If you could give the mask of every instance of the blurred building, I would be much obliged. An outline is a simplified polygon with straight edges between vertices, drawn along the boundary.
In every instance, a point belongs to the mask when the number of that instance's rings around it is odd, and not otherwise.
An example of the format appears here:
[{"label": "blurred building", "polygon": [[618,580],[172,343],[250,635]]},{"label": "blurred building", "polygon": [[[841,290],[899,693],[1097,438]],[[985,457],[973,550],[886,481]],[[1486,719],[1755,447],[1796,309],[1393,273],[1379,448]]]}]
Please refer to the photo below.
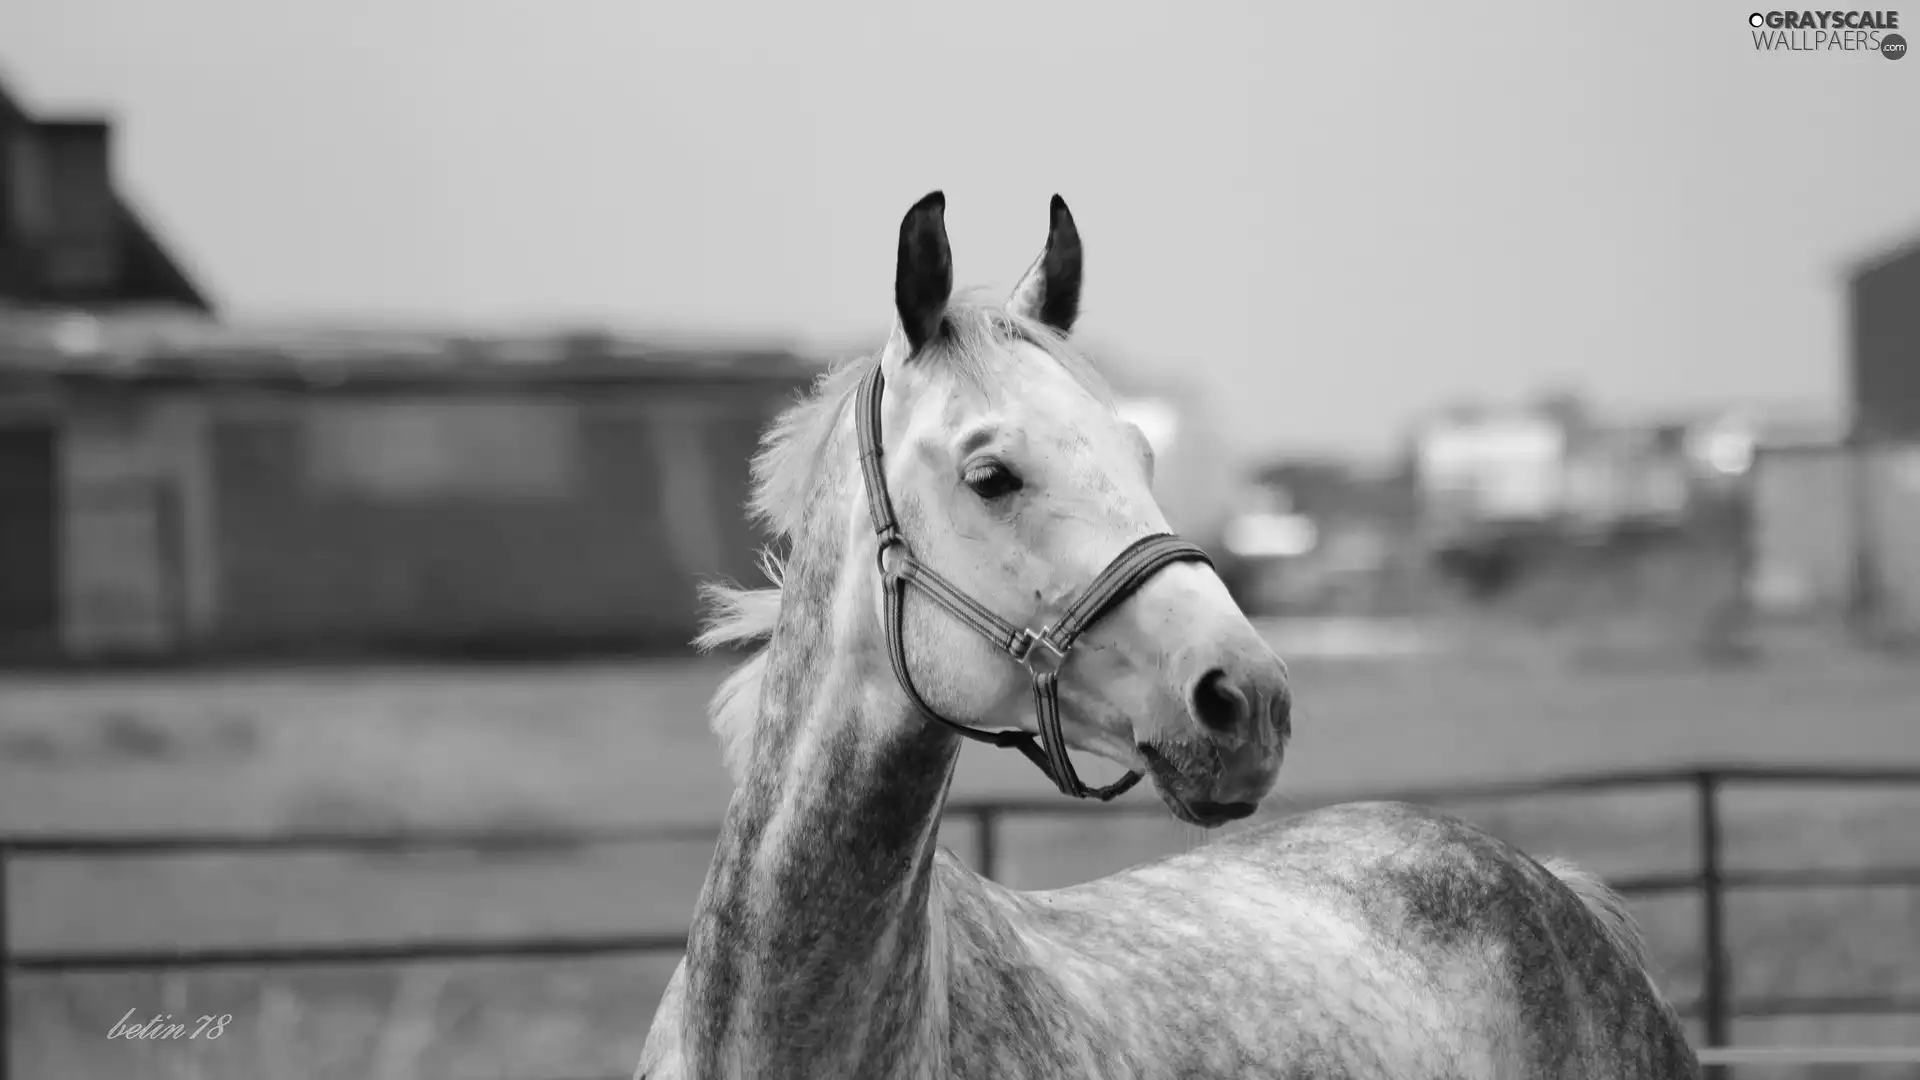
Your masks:
[{"label": "blurred building", "polygon": [[1863,441],[1920,443],[1920,236],[1861,261],[1847,269],[1850,398],[1853,410],[1852,434]]},{"label": "blurred building", "polygon": [[1278,615],[1381,615],[1409,613],[1417,598],[1408,593],[1405,569],[1413,535],[1414,506],[1406,476],[1401,471],[1370,469],[1340,460],[1295,458],[1272,461],[1257,468],[1222,541],[1229,558],[1226,581],[1247,610]]},{"label": "blurred building", "polygon": [[1758,433],[1752,478],[1753,599],[1761,613],[1842,615],[1850,604],[1854,589],[1854,546],[1851,538],[1852,502],[1845,440],[1838,431],[1786,431]]},{"label": "blurred building", "polygon": [[0,307],[55,305],[89,308],[147,305],[207,312],[211,306],[205,295],[117,187],[112,170],[112,123],[100,116],[33,117],[0,82]]},{"label": "blurred building", "polygon": [[0,592],[40,599],[8,606],[0,642],[14,657],[412,651],[428,653],[682,646],[697,629],[699,577],[752,578],[759,537],[744,520],[749,460],[762,426],[812,377],[814,366],[780,351],[653,349],[602,339],[471,340],[392,336],[253,334],[227,328],[50,314],[11,320],[0,344],[0,408],[5,430],[37,447],[7,467],[49,497],[8,507],[8,529],[34,538],[0,562]]},{"label": "blurred building", "polygon": [[[0,325],[16,324],[36,311],[145,312],[166,320],[201,321],[211,314],[210,301],[118,189],[112,170],[112,124],[99,116],[36,117],[0,83]],[[64,493],[58,481],[62,443],[48,418],[13,395],[0,390],[0,651],[47,644],[48,627],[58,623],[62,589],[56,574],[63,534],[49,524],[59,521]],[[84,334],[87,322],[67,324]]]},{"label": "blurred building", "polygon": [[1420,545],[1442,578],[1453,580],[1478,599],[1489,600],[1524,582],[1594,579],[1688,556],[1714,566],[1728,606],[1736,602],[1744,553],[1733,508],[1752,457],[1752,436],[1733,413],[1601,420],[1565,395],[1524,408],[1452,410],[1417,427],[1409,444],[1418,499]]},{"label": "blurred building", "polygon": [[1853,414],[1851,435],[1855,450],[1852,480],[1855,563],[1854,611],[1871,631],[1920,640],[1920,237],[1916,237],[1853,266],[1848,276]]},{"label": "blurred building", "polygon": [[1424,526],[1440,543],[1455,535],[1508,529],[1603,535],[1613,530],[1680,527],[1695,510],[1703,494],[1729,477],[1744,474],[1751,460],[1752,437],[1738,413],[1713,413],[1681,418],[1644,417],[1606,423],[1563,409],[1524,408],[1442,416],[1418,428],[1412,444]]},{"label": "blurred building", "polygon": [[1757,593],[1762,605],[1776,610],[1845,611],[1860,629],[1878,637],[1920,638],[1920,238],[1857,262],[1847,268],[1849,419],[1842,430],[1780,434],[1762,439],[1754,483]]},{"label": "blurred building", "polygon": [[1556,418],[1539,410],[1517,410],[1444,416],[1425,424],[1414,438],[1414,460],[1425,530],[1438,546],[1453,543],[1458,538],[1486,532],[1528,528],[1544,524],[1559,514],[1566,497],[1569,446],[1575,434]]}]

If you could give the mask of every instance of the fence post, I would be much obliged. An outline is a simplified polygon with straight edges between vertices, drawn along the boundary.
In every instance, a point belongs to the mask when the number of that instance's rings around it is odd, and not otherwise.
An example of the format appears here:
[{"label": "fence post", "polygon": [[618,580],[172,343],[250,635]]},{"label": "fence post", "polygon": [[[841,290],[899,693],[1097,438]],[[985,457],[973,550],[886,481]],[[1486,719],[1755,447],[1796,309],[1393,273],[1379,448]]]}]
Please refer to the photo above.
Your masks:
[{"label": "fence post", "polygon": [[[1725,946],[1724,909],[1724,884],[1722,872],[1721,828],[1718,800],[1721,775],[1713,770],[1701,770],[1695,776],[1699,840],[1701,901],[1702,909],[1703,1008],[1707,1047],[1717,1048],[1729,1045],[1730,1004],[1728,959]],[[1713,1065],[1706,1068],[1705,1074],[1709,1079],[1727,1076],[1724,1066]]]},{"label": "fence post", "polygon": [[11,1062],[13,1051],[10,1026],[10,1001],[12,962],[10,939],[8,935],[9,909],[9,847],[0,841],[0,1080],[8,1080],[11,1076]]},{"label": "fence post", "polygon": [[[997,828],[1000,815],[999,807],[981,806],[976,809],[978,871],[983,877],[998,882]],[[0,1080],[5,1080],[4,1076],[0,1076]]]}]

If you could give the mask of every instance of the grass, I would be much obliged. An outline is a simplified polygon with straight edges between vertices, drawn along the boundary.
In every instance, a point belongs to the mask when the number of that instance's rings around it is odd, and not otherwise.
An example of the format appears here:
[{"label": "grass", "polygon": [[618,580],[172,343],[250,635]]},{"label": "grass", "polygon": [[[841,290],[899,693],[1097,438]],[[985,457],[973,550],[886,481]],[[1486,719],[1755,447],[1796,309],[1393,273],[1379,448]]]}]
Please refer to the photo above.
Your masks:
[{"label": "grass", "polygon": [[[721,665],[690,662],[480,670],[398,669],[14,678],[0,683],[0,832],[277,831],[292,828],[520,827],[716,821],[728,790],[701,716]],[[1521,638],[1414,662],[1296,664],[1300,730],[1272,814],[1344,793],[1597,769],[1711,761],[1920,762],[1920,670],[1821,649],[1784,649],[1759,666],[1713,671],[1674,664],[1587,670]],[[485,1078],[623,1075],[632,1067],[672,957],[581,961],[15,978],[11,987],[15,1077],[406,1077]],[[693,841],[455,857],[272,856],[19,861],[10,888],[12,938],[19,951],[683,929],[712,848]],[[1736,894],[1729,915],[1739,994],[1920,992],[1920,900],[1910,890]],[[1726,796],[1728,860],[1735,868],[1920,864],[1920,791],[1732,790]],[[1609,876],[1687,869],[1692,859],[1691,805],[1683,791],[1548,798],[1455,809],[1534,852],[1566,854]],[[1037,819],[1009,826],[1001,840],[1002,877],[1027,888],[1067,884],[1205,840],[1169,818],[1105,815]],[[1671,994],[1685,1000],[1699,991],[1698,903],[1683,896],[1636,902]],[[1920,1018],[1743,1022],[1741,1041],[1920,1043]],[[1047,798],[1047,782],[1016,756],[968,749],[955,795]],[[104,1034],[128,1011],[235,1017],[221,1040],[109,1041]],[[976,850],[969,822],[952,821],[943,839],[964,857]]]}]

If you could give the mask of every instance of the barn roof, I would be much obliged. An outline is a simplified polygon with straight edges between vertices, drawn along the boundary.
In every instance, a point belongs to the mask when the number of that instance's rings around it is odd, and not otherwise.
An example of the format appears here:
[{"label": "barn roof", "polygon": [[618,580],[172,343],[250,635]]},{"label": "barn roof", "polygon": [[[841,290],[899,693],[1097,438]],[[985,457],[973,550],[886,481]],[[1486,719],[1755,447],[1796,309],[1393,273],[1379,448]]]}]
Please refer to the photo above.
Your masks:
[{"label": "barn roof", "polygon": [[[116,184],[112,193],[114,214],[118,217],[123,273],[115,301],[155,302],[181,305],[202,312],[211,312],[215,305],[206,290],[188,271],[175,248],[161,241],[153,225],[136,209]],[[0,77],[0,132],[44,122],[12,95]]]},{"label": "barn roof", "polygon": [[719,381],[796,380],[817,366],[790,349],[721,343],[658,343],[595,332],[508,334],[483,336],[407,330],[238,326],[161,311],[109,315],[0,310],[0,384],[116,385],[134,387],[253,387],[310,391]]},{"label": "barn roof", "polygon": [[1870,253],[1848,260],[1843,271],[1843,277],[1849,281],[1854,281],[1893,266],[1920,259],[1920,231],[1901,241],[1878,249]]}]

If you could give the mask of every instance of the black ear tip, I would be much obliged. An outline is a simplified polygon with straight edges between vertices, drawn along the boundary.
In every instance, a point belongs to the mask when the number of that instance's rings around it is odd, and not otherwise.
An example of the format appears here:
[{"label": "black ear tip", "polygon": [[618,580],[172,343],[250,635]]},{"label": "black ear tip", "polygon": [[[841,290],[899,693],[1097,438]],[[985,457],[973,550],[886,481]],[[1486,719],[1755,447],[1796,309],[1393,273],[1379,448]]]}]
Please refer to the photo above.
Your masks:
[{"label": "black ear tip", "polygon": [[921,198],[910,210],[909,214],[919,214],[924,212],[943,213],[946,201],[943,191],[936,189]]},{"label": "black ear tip", "polygon": [[1057,193],[1052,196],[1050,203],[1050,220],[1055,223],[1068,222],[1072,221],[1072,216],[1064,199]]}]

